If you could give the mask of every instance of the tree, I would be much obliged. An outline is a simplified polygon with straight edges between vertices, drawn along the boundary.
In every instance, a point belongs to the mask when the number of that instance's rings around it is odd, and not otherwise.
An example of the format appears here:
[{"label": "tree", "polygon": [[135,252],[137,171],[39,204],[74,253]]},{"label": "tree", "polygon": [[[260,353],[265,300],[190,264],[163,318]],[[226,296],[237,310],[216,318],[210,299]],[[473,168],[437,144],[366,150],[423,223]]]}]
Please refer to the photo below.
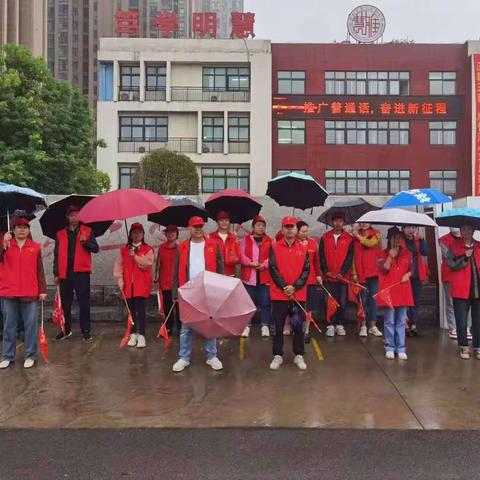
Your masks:
[{"label": "tree", "polygon": [[199,191],[199,179],[196,167],[192,160],[188,156],[170,151],[166,149],[156,149],[143,157],[135,174],[133,180],[133,185],[138,188],[143,188],[148,189],[163,195],[198,195]]},{"label": "tree", "polygon": [[46,194],[68,194],[74,192],[88,194],[101,193],[109,189],[110,183],[105,173],[96,170],[94,163],[96,145],[93,140],[94,126],[91,110],[85,97],[66,82],[55,80],[48,70],[47,66],[43,59],[34,57],[27,48],[13,45],[5,45],[0,50],[0,180],[22,186],[27,186]]}]

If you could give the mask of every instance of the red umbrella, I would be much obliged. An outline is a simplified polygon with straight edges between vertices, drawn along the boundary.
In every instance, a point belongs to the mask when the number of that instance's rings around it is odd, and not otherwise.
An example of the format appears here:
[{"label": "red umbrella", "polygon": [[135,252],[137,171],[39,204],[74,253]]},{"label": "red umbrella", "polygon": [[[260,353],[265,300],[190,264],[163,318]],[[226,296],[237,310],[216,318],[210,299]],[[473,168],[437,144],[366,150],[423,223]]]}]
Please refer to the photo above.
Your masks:
[{"label": "red umbrella", "polygon": [[226,189],[214,194],[205,202],[205,206],[209,213],[211,218],[216,219],[217,214],[221,211],[226,211],[229,213],[232,223],[236,223],[240,224],[244,222],[252,219],[259,214],[262,206],[255,198],[243,190],[235,189]]},{"label": "red umbrella", "polygon": [[255,312],[256,308],[242,283],[239,279],[205,271],[194,278],[181,287],[178,292],[181,321],[205,338],[219,338],[240,335]]},{"label": "red umbrella", "polygon": [[79,220],[86,223],[121,220],[151,214],[149,213],[159,212],[170,205],[170,202],[160,195],[148,190],[146,189],[121,189],[109,192],[93,199],[82,208],[78,216]]}]

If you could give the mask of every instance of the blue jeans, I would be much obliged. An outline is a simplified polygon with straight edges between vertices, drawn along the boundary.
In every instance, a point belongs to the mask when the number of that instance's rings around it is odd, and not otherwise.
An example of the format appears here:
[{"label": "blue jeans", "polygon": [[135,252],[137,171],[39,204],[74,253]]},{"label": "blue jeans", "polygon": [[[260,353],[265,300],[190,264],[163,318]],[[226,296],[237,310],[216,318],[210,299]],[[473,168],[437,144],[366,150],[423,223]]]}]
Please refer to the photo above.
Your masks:
[{"label": "blue jeans", "polygon": [[[182,324],[180,335],[180,348],[179,357],[186,361],[190,361],[192,350],[193,331],[186,325]],[[217,356],[217,348],[216,339],[204,339],[204,349],[209,360]]]},{"label": "blue jeans", "polygon": [[407,308],[405,307],[395,307],[394,309],[384,308],[384,327],[385,345],[386,351],[391,351],[399,353],[406,353],[405,340],[405,331]]},{"label": "blue jeans", "polygon": [[377,319],[377,302],[373,296],[378,292],[378,286],[379,284],[378,277],[370,277],[366,279],[366,284],[363,285],[369,290],[362,290],[361,295],[362,302],[366,313],[366,318],[370,324],[375,323]]},{"label": "blue jeans", "polygon": [[[261,326],[270,326],[271,320],[271,314],[270,293],[268,285],[261,285],[253,286],[244,284],[247,291],[255,305],[260,311],[261,317]],[[250,327],[252,324],[252,319],[249,323]]]},{"label": "blue jeans", "polygon": [[23,302],[16,298],[10,298],[4,297],[2,300],[2,308],[4,317],[3,340],[3,358],[14,362],[16,353],[17,329],[17,323],[20,319],[23,320],[25,331],[25,358],[36,358],[38,347],[38,301]]}]

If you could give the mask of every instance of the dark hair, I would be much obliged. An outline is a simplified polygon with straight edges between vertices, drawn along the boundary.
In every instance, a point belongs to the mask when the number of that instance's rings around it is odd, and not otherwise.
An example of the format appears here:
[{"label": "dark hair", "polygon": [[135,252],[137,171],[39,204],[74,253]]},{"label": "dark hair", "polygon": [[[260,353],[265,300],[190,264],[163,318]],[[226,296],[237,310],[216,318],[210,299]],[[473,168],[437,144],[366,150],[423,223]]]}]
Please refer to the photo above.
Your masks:
[{"label": "dark hair", "polygon": [[391,248],[391,241],[394,235],[399,235],[403,238],[405,238],[403,231],[396,227],[390,227],[387,233],[387,248]]},{"label": "dark hair", "polygon": [[304,221],[298,221],[297,224],[297,229],[300,230],[301,228],[305,226],[309,227],[309,225]]}]

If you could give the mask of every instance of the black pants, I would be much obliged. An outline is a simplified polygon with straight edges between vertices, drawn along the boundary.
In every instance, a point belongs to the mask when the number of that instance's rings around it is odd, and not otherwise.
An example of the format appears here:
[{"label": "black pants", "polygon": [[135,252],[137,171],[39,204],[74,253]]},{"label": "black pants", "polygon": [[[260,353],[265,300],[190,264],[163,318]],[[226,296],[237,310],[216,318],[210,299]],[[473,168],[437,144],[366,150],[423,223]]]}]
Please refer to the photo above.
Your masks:
[{"label": "black pants", "polygon": [[[172,332],[174,323],[176,323],[177,331],[179,334],[181,329],[181,324],[179,312],[178,301],[175,305],[174,309],[169,318],[166,325],[168,332],[170,333]],[[165,317],[169,314],[173,304],[173,300],[172,291],[162,291],[162,295],[164,308]]]},{"label": "black pants", "polygon": [[473,299],[469,300],[453,298],[453,305],[454,309],[457,333],[457,342],[460,347],[468,347],[467,329],[468,319],[468,313],[471,308],[471,313],[472,323],[471,330],[473,338],[473,348],[480,348],[480,299]]},{"label": "black pants", "polygon": [[340,282],[325,282],[325,287],[339,304],[339,307],[336,312],[333,316],[331,320],[331,324],[335,326],[339,325],[343,325],[344,315],[347,299],[347,284]]},{"label": "black pants", "polygon": [[[288,315],[295,304],[294,302],[286,301],[272,301],[272,316],[275,327],[275,334],[273,338],[273,355],[278,355],[283,356],[283,348],[284,338],[283,331],[285,320]],[[304,342],[303,324],[305,320],[305,316],[302,310],[299,311],[302,320],[300,324],[292,327],[293,337],[292,336],[293,346],[293,351],[295,355],[304,355],[305,351]],[[305,305],[301,303],[303,307]]]},{"label": "black pants", "polygon": [[408,308],[407,313],[410,326],[416,327],[418,321],[418,317],[419,307],[422,289],[422,282],[417,278],[411,279],[411,283],[414,302],[414,306]]},{"label": "black pants", "polygon": [[82,333],[90,333],[91,324],[90,319],[90,274],[86,272],[72,272],[66,279],[60,281],[60,293],[65,319],[65,329],[68,334],[71,330],[71,309],[73,301],[73,295],[75,291],[80,311],[80,328]]},{"label": "black pants", "polygon": [[145,336],[146,318],[146,298],[142,297],[133,297],[135,298],[128,299],[127,302],[134,321],[134,327],[133,329],[134,333]]}]

